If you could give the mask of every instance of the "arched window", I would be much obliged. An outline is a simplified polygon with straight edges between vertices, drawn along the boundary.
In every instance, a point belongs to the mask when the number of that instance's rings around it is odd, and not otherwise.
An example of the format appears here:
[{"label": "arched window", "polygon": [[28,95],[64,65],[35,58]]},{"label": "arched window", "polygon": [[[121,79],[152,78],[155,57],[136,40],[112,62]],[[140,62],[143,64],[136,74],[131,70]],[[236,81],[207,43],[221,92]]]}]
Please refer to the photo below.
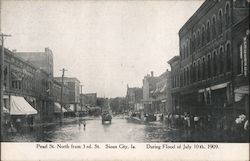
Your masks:
[{"label": "arched window", "polygon": [[210,32],[211,28],[210,27],[210,21],[207,21],[207,42],[210,42],[210,34],[211,36]]},{"label": "arched window", "polygon": [[223,53],[223,49],[224,48],[220,47],[219,52],[219,61],[220,69],[219,67],[220,70],[219,72],[221,75],[224,71],[224,66]]},{"label": "arched window", "polygon": [[207,72],[208,78],[211,78],[211,56],[212,55],[208,54],[207,61]]},{"label": "arched window", "polygon": [[184,68],[184,85],[187,85],[187,81],[186,68]]},{"label": "arched window", "polygon": [[196,38],[196,34],[194,32],[193,37],[193,51],[196,51],[197,42]]},{"label": "arched window", "polygon": [[226,57],[227,61],[226,59],[227,67],[227,72],[230,72],[232,67],[232,58],[231,54],[230,43],[227,43],[226,46],[225,50],[226,52]]},{"label": "arched window", "polygon": [[187,56],[188,58],[190,54],[189,51],[189,40],[187,38],[186,43],[186,50]]},{"label": "arched window", "polygon": [[216,18],[215,14],[212,18],[212,32],[213,40],[216,36]]},{"label": "arched window", "polygon": [[198,60],[197,65],[197,78],[198,76],[197,80],[200,81],[201,79],[201,67],[200,60]]},{"label": "arched window", "polygon": [[197,45],[199,49],[200,47],[200,43],[201,45],[200,40],[200,30],[198,30],[197,35]]},{"label": "arched window", "polygon": [[217,56],[216,51],[213,51],[212,57],[213,55],[213,62],[212,60],[213,64],[213,76],[216,76],[217,74]]},{"label": "arched window", "polygon": [[218,33],[221,34],[222,32],[222,22],[223,18],[222,20],[223,13],[222,9],[220,9],[218,15]]},{"label": "arched window", "polygon": [[205,57],[203,57],[202,62],[202,79],[205,80],[205,72],[206,74],[205,68],[205,64],[206,66],[205,61]]},{"label": "arched window", "polygon": [[193,65],[193,72],[194,82],[195,82],[198,80],[196,79],[197,77],[196,64],[196,62],[194,62]]},{"label": "arched window", "polygon": [[191,42],[192,44],[191,39],[191,37],[189,37],[188,42],[189,42],[188,45],[189,45],[188,49],[189,57],[192,53],[191,54],[192,50],[191,52],[192,45]]},{"label": "arched window", "polygon": [[203,24],[202,28],[202,32],[201,45],[204,46],[205,42],[205,26]]},{"label": "arched window", "polygon": [[228,27],[230,23],[231,17],[230,6],[230,2],[226,2],[225,9],[225,16],[226,26]]},{"label": "arched window", "polygon": [[181,45],[180,50],[180,54],[181,60],[185,59],[183,58],[184,56],[182,55],[184,55],[183,51],[183,47]]}]

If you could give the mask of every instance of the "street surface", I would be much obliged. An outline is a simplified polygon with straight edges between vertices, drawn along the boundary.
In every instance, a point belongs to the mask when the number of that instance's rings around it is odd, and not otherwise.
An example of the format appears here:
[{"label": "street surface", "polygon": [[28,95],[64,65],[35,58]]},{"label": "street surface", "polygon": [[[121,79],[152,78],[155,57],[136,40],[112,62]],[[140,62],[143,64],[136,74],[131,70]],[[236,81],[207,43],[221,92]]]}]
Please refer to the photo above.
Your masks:
[{"label": "street surface", "polygon": [[213,132],[212,131],[208,132],[203,131],[195,132],[180,130],[175,129],[158,122],[147,124],[140,124],[129,122],[125,119],[119,118],[113,118],[111,124],[107,123],[103,124],[102,123],[100,118],[94,118],[96,119],[86,120],[86,125],[85,130],[83,124],[80,125],[75,121],[71,123],[61,125],[53,125],[41,127],[33,129],[27,129],[20,132],[19,133],[9,134],[5,137],[5,141],[26,142],[38,142],[36,141],[45,142],[166,142],[189,141],[198,141],[207,142],[216,141],[223,142],[223,138]]}]

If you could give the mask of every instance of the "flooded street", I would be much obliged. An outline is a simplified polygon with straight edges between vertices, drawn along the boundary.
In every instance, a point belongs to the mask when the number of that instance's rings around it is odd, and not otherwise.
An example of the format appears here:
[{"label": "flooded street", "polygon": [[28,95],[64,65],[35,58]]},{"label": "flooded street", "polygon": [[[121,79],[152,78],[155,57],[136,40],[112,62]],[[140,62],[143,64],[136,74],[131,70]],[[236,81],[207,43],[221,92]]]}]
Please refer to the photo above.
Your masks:
[{"label": "flooded street", "polygon": [[[189,141],[194,142],[242,142],[246,141],[238,138],[232,137],[228,137],[228,134],[222,131],[194,130],[188,130],[172,128],[166,125],[159,122],[155,122],[147,124],[140,124],[129,121],[127,119],[117,118],[113,118],[111,125],[108,121],[103,125],[100,118],[91,119],[86,121],[86,127],[84,128],[83,124],[78,124],[75,120],[75,118],[71,118],[71,123],[65,123],[61,125],[57,124],[42,126],[32,129],[26,128],[26,129],[16,133],[7,133],[4,140],[6,141],[15,142],[101,142],[144,142],[185,142]],[[246,136],[241,138],[247,138]]]},{"label": "flooded street", "polygon": [[154,142],[170,141],[174,138],[170,136],[170,132],[173,132],[173,128],[172,130],[160,124],[147,125],[143,124],[129,123],[126,119],[114,118],[111,124],[108,123],[102,124],[101,119],[87,120],[85,130],[83,124],[80,125],[76,123],[57,125],[48,126],[35,129],[31,132],[29,131],[24,131],[20,133],[16,133],[12,135],[8,135],[6,141],[17,141],[22,142],[29,141],[33,142],[35,141],[58,142],[147,142],[156,141]]}]

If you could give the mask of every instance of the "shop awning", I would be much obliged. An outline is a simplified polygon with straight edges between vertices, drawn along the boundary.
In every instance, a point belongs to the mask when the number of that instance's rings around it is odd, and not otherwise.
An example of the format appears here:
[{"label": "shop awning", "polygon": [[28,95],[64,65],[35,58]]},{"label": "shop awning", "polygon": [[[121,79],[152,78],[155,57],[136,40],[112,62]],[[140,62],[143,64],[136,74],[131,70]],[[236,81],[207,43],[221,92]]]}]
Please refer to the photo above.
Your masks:
[{"label": "shop awning", "polygon": [[168,100],[164,99],[160,101],[163,103],[167,101]]},{"label": "shop awning", "polygon": [[220,89],[227,87],[227,86],[229,83],[230,82],[225,82],[227,83],[224,83],[216,85],[210,87],[211,90],[215,90]]},{"label": "shop awning", "polygon": [[[55,102],[54,105],[54,109],[55,107],[54,113],[61,113],[61,105],[59,103]],[[62,106],[62,111],[63,113],[68,111],[63,107]]]},{"label": "shop awning", "polygon": [[242,86],[238,88],[237,87],[234,91],[235,93],[244,94],[249,94],[249,85],[245,86]]},{"label": "shop awning", "polygon": [[242,100],[245,96],[245,95],[249,94],[249,86],[248,85],[246,86],[242,86],[238,88],[237,88],[233,91],[235,92],[235,96],[234,99],[235,97],[235,102],[238,102]]},{"label": "shop awning", "polygon": [[23,97],[17,96],[11,96],[10,105],[10,114],[13,115],[28,115],[37,114],[37,110],[32,107]]},{"label": "shop awning", "polygon": [[69,112],[74,112],[74,104],[67,104],[65,107],[68,113]]},{"label": "shop awning", "polygon": [[164,92],[166,88],[166,84],[164,84],[164,85],[160,91],[162,94]]}]

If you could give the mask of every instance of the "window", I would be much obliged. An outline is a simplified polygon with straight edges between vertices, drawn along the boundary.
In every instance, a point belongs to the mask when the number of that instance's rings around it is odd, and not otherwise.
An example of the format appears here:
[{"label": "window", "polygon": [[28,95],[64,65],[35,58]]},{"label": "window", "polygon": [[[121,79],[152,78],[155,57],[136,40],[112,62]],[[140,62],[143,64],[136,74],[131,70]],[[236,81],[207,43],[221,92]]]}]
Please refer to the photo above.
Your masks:
[{"label": "window", "polygon": [[207,61],[207,68],[208,78],[211,78],[211,55],[209,53]]},{"label": "window", "polygon": [[196,77],[198,77],[198,81],[202,80],[201,79],[201,67],[200,60],[198,60],[197,69],[198,74],[197,72],[198,76]]},{"label": "window", "polygon": [[244,37],[243,39],[243,43],[242,41],[238,46],[237,62],[238,70],[238,74],[244,74],[246,77],[248,74],[248,64],[247,55],[248,57],[247,48],[247,37]]},{"label": "window", "polygon": [[203,47],[205,44],[205,26],[203,24],[202,30],[202,34],[201,43]]},{"label": "window", "polygon": [[220,47],[219,52],[219,60],[220,64],[219,62],[220,66],[220,72],[218,73],[222,74],[224,71],[224,66],[223,53],[223,49],[224,48]]},{"label": "window", "polygon": [[185,87],[186,84],[186,72],[184,71],[186,71],[185,67],[183,71],[183,75],[184,79],[183,77],[184,82],[183,83]]},{"label": "window", "polygon": [[194,62],[193,65],[193,71],[194,75],[193,73],[194,77],[194,82],[198,81],[197,80],[197,71],[196,62]]},{"label": "window", "polygon": [[197,35],[197,45],[199,49],[201,43],[200,42],[200,30],[198,30]]},{"label": "window", "polygon": [[186,57],[189,57],[189,41],[187,39],[186,48]]},{"label": "window", "polygon": [[217,58],[216,51],[214,51],[213,54],[213,76],[216,76],[217,74]]},{"label": "window", "polygon": [[194,33],[193,38],[193,51],[196,51],[196,35]]},{"label": "window", "polygon": [[202,62],[202,79],[205,80],[205,57],[203,57]]},{"label": "window", "polygon": [[226,57],[227,61],[226,59],[227,65],[227,72],[230,72],[232,67],[232,59],[230,47],[230,46],[229,42],[226,46]]},{"label": "window", "polygon": [[208,21],[207,24],[207,42],[210,42],[210,21]]},{"label": "window", "polygon": [[218,33],[221,34],[222,32],[222,12],[223,14],[222,9],[220,9],[218,15]]},{"label": "window", "polygon": [[229,16],[231,16],[230,11],[230,4],[231,3],[227,2],[225,8],[225,16],[226,26],[228,27],[229,26],[231,17]]},{"label": "window", "polygon": [[215,14],[212,19],[212,32],[213,40],[216,36],[216,19]]}]

